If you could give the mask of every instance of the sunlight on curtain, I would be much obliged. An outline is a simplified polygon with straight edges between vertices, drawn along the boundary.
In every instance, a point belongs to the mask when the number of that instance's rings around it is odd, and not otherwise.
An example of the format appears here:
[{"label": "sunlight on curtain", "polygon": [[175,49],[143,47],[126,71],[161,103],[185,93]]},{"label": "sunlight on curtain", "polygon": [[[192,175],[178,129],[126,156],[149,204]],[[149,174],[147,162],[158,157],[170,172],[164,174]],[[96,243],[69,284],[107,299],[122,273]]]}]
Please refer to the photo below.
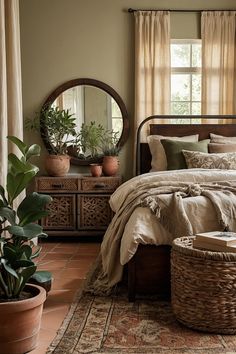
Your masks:
[{"label": "sunlight on curtain", "polygon": [[[226,115],[236,114],[235,105],[235,19],[236,11],[203,11],[201,19],[202,47],[202,114],[217,115],[219,114]],[[222,123],[226,123],[225,119]]]},{"label": "sunlight on curtain", "polygon": [[6,136],[9,135],[14,135],[21,139],[23,138],[22,98],[21,75],[20,46],[19,8],[19,0],[0,0],[0,124],[1,128],[0,133],[0,184],[5,186],[7,170],[7,155],[9,151]]},{"label": "sunlight on curtain", "polygon": [[170,24],[170,13],[167,11],[138,11],[134,13],[135,19],[135,122],[134,131],[136,132],[138,126],[148,116],[156,114],[169,114],[170,104]]}]

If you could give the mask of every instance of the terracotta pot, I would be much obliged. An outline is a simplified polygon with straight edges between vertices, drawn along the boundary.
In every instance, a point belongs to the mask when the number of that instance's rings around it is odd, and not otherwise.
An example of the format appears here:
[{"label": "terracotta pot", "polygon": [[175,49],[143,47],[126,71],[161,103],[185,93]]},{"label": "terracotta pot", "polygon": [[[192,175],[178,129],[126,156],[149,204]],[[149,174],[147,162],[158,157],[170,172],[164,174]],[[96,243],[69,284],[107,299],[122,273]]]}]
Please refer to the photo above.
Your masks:
[{"label": "terracotta pot", "polygon": [[28,299],[9,302],[0,302],[0,354],[20,354],[27,353],[35,348],[37,344],[41,321],[41,317],[44,303],[46,299],[46,292],[42,287],[34,285],[28,284],[25,288],[26,291],[32,293],[34,296]]},{"label": "terracotta pot", "polygon": [[49,176],[56,176],[60,177],[64,176],[69,172],[70,166],[70,156],[66,155],[48,155],[45,160],[45,168]]},{"label": "terracotta pot", "polygon": [[102,166],[104,175],[107,176],[113,176],[117,173],[119,168],[119,164],[118,157],[116,156],[104,156],[103,158],[103,162]]},{"label": "terracotta pot", "polygon": [[98,164],[90,164],[90,171],[93,177],[100,177],[102,173],[102,165]]}]

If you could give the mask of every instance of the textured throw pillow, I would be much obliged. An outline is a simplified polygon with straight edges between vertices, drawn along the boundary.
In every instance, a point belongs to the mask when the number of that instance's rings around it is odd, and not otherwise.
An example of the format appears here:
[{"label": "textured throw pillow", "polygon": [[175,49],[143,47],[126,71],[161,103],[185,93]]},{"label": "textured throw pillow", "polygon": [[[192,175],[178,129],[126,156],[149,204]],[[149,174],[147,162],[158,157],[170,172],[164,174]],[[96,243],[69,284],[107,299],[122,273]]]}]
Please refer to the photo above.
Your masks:
[{"label": "textured throw pillow", "polygon": [[185,158],[188,168],[195,168],[216,169],[236,169],[236,154],[235,152],[227,153],[222,153],[210,154],[198,152],[189,151],[183,150],[182,152]]},{"label": "textured throw pillow", "polygon": [[149,135],[147,138],[147,142],[148,142],[152,158],[151,164],[152,168],[149,172],[162,171],[167,170],[167,161],[165,151],[161,143],[161,139],[165,139],[172,140],[182,141],[197,142],[199,136],[200,135],[196,134],[194,135],[179,137],[172,137],[157,135]]},{"label": "textured throw pillow", "polygon": [[236,152],[236,143],[228,144],[213,143],[209,143],[208,145],[208,149],[209,153],[223,153],[232,152]]},{"label": "textured throw pillow", "polygon": [[197,142],[176,141],[163,139],[165,140],[161,140],[161,142],[164,148],[166,154],[167,162],[167,169],[170,170],[174,170],[187,168],[186,162],[181,150],[199,151],[208,153],[208,143],[211,141],[208,139]]},{"label": "textured throw pillow", "polygon": [[210,132],[211,143],[226,144],[232,144],[232,143],[236,144],[236,137],[229,137],[215,134],[211,133]]}]

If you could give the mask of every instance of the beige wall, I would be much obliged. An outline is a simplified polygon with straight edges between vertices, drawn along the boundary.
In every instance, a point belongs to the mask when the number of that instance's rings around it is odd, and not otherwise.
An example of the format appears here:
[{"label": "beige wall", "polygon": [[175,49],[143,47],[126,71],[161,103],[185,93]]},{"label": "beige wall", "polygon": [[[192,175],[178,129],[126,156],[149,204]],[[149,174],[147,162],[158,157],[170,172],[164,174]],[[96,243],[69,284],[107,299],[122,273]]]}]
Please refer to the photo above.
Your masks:
[{"label": "beige wall", "polygon": [[[137,8],[180,9],[236,9],[235,0],[200,0],[196,1],[182,0],[149,0],[147,5],[146,0],[20,0],[20,8],[21,42],[22,66],[23,99],[24,117],[32,117],[35,111],[39,110],[46,97],[59,85],[66,81],[76,78],[86,77],[100,80],[113,87],[123,99],[126,105],[129,115],[131,129],[129,139],[121,153],[121,172],[125,179],[132,177],[132,168],[130,162],[134,160],[132,156],[132,134],[134,103],[134,44],[133,15],[126,12],[129,7]],[[196,38],[200,37],[199,14],[193,13],[171,13],[171,28],[172,38]],[[39,135],[25,132],[26,139],[30,142],[38,142],[43,145]],[[46,152],[44,148],[40,162],[41,170],[43,174],[43,156]],[[72,172],[82,172],[81,167],[73,167]]]}]

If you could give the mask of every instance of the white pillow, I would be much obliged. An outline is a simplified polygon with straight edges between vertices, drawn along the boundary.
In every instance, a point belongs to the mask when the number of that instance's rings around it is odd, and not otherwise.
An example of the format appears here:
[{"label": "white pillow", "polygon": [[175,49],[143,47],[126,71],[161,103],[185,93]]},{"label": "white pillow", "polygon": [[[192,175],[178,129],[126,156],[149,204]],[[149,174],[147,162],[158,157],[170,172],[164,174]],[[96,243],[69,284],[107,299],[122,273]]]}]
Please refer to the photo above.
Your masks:
[{"label": "white pillow", "polygon": [[200,135],[196,134],[194,135],[179,137],[173,137],[158,135],[151,135],[147,136],[147,141],[149,145],[150,150],[152,157],[151,165],[152,167],[150,171],[150,172],[161,171],[167,170],[167,160],[166,156],[165,151],[161,143],[161,139],[176,140],[180,140],[190,142],[197,142],[199,136]]},{"label": "white pillow", "polygon": [[216,143],[220,144],[218,143],[225,144],[232,143],[236,143],[236,137],[231,137],[219,135],[211,133],[210,132],[211,143]]}]

